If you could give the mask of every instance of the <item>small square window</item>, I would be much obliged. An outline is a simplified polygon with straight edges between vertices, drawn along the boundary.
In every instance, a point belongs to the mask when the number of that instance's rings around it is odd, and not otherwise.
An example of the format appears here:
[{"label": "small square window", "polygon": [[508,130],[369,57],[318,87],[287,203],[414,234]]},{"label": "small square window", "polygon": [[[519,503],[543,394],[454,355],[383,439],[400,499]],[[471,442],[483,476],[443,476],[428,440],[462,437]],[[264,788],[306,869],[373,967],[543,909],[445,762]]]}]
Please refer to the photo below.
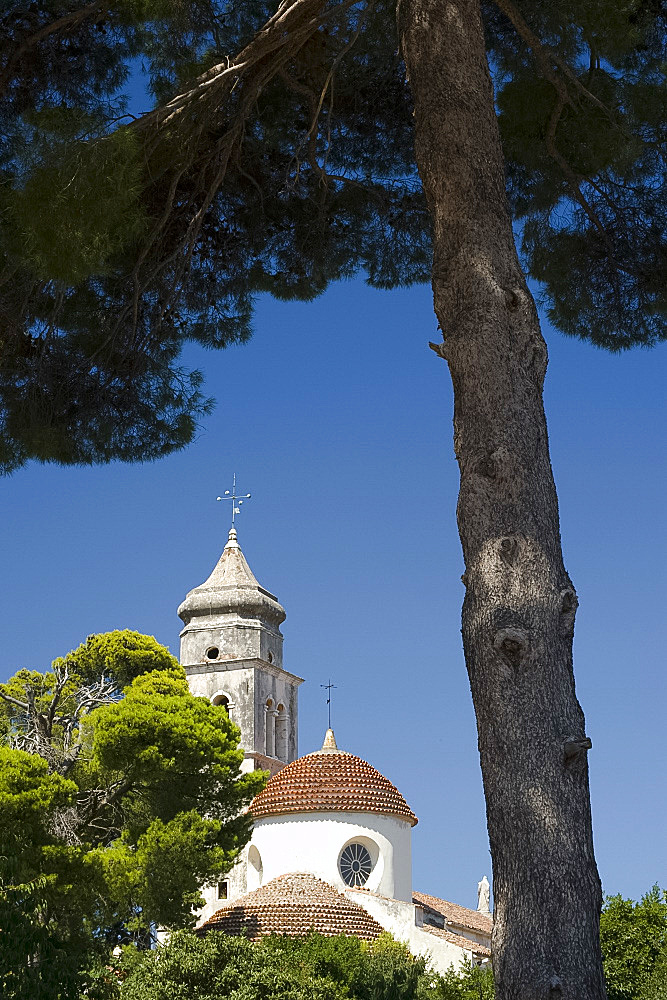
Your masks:
[{"label": "small square window", "polygon": [[217,896],[218,900],[226,900],[228,897],[228,880],[218,882],[217,888]]}]

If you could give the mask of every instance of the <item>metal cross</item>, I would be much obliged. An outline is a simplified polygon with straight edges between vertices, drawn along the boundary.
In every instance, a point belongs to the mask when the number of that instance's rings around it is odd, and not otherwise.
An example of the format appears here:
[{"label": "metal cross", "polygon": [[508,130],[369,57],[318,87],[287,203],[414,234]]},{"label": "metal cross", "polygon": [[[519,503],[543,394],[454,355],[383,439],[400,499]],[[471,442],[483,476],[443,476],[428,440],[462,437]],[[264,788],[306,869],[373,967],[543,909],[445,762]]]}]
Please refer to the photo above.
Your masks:
[{"label": "metal cross", "polygon": [[332,684],[329,678],[329,683],[325,685],[324,683],[319,686],[327,690],[328,698],[327,696],[328,716],[328,728],[331,729],[331,690],[336,688],[336,686]]},{"label": "metal cross", "polygon": [[[242,496],[236,494],[236,477],[234,472],[233,477],[233,487],[231,493],[229,490],[225,491],[224,495],[216,498],[217,501],[230,500],[232,501],[232,514],[231,527],[235,528],[235,515],[240,513],[240,506],[244,500],[251,498],[251,494],[242,495]],[[237,508],[237,502],[239,506]]]}]

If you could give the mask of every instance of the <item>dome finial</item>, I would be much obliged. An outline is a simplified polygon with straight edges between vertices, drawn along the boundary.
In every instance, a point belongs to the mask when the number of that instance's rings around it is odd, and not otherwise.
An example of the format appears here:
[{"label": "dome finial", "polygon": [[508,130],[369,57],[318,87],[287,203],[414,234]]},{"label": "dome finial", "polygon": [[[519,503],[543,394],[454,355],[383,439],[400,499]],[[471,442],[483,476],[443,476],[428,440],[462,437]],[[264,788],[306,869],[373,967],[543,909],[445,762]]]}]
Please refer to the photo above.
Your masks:
[{"label": "dome finial", "polygon": [[322,751],[334,751],[338,749],[337,746],[333,729],[328,727],[322,746]]},{"label": "dome finial", "polygon": [[330,678],[328,684],[320,684],[320,687],[326,689],[327,693],[327,702],[326,702],[328,709],[328,730],[331,731],[331,691],[337,687],[332,683]]}]

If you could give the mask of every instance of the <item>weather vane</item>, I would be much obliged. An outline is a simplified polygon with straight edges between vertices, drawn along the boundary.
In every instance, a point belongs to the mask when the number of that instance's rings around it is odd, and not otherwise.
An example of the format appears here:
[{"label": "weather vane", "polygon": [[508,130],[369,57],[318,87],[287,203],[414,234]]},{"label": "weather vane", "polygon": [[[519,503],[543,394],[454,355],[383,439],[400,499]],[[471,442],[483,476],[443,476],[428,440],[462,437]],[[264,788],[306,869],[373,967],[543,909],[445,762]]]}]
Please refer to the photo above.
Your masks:
[{"label": "weather vane", "polygon": [[331,690],[336,688],[336,686],[332,684],[330,678],[328,684],[319,685],[327,690],[328,721],[328,728],[331,729]]},{"label": "weather vane", "polygon": [[233,484],[232,491],[226,490],[223,496],[217,496],[216,501],[231,500],[232,504],[232,515],[231,526],[233,530],[235,526],[235,515],[240,513],[240,507],[245,499],[251,498],[251,494],[242,495],[242,496],[236,494],[236,477],[234,472],[233,477]]}]

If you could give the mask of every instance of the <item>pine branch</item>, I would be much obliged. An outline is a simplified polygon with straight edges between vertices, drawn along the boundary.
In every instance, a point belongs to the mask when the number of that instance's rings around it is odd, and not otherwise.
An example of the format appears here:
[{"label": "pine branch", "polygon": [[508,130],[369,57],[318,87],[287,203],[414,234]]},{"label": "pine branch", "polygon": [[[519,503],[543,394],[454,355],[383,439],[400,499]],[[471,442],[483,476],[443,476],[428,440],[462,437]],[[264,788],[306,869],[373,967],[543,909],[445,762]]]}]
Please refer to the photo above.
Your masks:
[{"label": "pine branch", "polygon": [[45,735],[50,739],[54,722],[56,716],[56,712],[63,690],[69,679],[69,667],[66,659],[64,669],[61,674],[59,668],[55,668],[56,684],[48,711],[46,715],[46,730]]},{"label": "pine branch", "polygon": [[22,709],[27,712],[29,709],[29,705],[27,702],[23,702],[15,698],[8,695],[0,688],[0,698],[7,703],[12,704]]},{"label": "pine branch", "polygon": [[495,4],[505,15],[512,24],[519,35],[531,50],[544,78],[552,84],[564,102],[572,106],[574,106],[565,83],[554,70],[549,60],[548,56],[554,57],[552,51],[546,47],[532,30],[511,0],[494,0]]},{"label": "pine branch", "polygon": [[[333,17],[352,7],[366,4],[366,0],[343,0],[332,8],[327,8],[326,0],[283,0],[278,10],[238,55],[209,69],[199,77],[193,86],[164,105],[138,118],[129,128],[140,133],[147,132],[146,155],[149,162],[154,159],[162,141],[174,144],[174,127],[179,135],[180,161],[174,166],[162,211],[141,247],[131,275],[134,292],[131,303],[119,312],[109,336],[99,347],[96,354],[107,348],[128,318],[133,331],[137,331],[140,301],[144,290],[177,262],[169,293],[164,296],[159,323],[172,306],[189,271],[192,255],[205,215],[225,178],[228,166],[241,142],[245,124],[263,89],[280,74],[311,37]],[[196,164],[198,178],[206,185],[190,196],[192,214],[183,234],[167,256],[159,259],[149,273],[143,274],[142,269],[171,218],[180,180]],[[210,148],[208,134],[231,101],[237,104],[222,136]],[[148,332],[138,347],[147,347]],[[204,179],[211,168],[215,172],[210,180]]]},{"label": "pine branch", "polygon": [[608,107],[582,83],[567,62],[560,54],[544,44],[532,30],[511,0],[494,0],[495,4],[508,18],[519,35],[530,48],[544,77],[554,86],[559,94],[568,105],[575,106],[566,84],[554,71],[549,61],[558,66],[564,75],[581,95],[598,107],[615,127],[619,127],[618,121]]},{"label": "pine branch", "polygon": [[13,71],[28,52],[49,36],[58,32],[69,30],[77,26],[103,12],[108,10],[108,0],[93,0],[93,2],[84,7],[63,16],[44,26],[26,39],[13,52],[0,76],[0,97],[4,94],[11,83]]}]

